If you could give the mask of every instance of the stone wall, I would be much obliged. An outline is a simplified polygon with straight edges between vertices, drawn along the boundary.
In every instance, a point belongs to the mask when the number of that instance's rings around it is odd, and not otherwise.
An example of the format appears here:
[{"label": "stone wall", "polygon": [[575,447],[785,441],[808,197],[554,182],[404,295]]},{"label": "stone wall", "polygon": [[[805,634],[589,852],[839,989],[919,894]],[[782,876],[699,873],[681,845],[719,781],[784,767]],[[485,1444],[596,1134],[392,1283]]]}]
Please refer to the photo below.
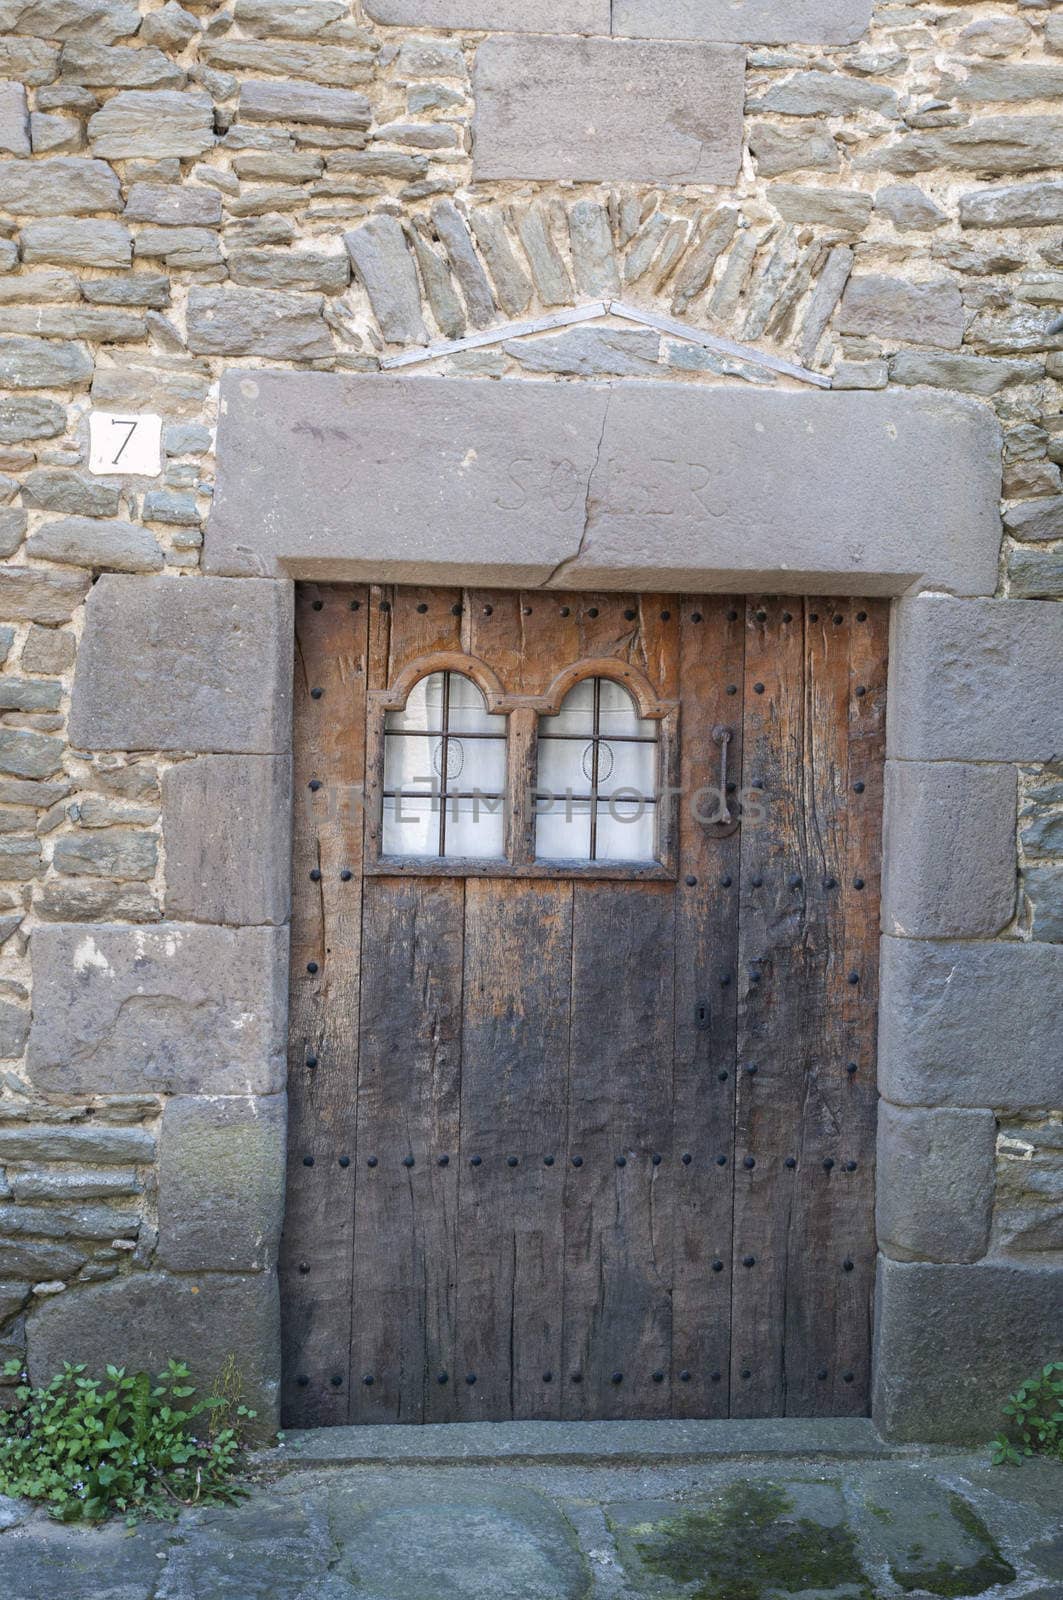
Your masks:
[{"label": "stone wall", "polygon": [[[988,1349],[1005,1300],[1037,1319],[1063,1268],[1059,1057],[1041,1047],[1063,928],[1063,723],[1025,739],[1021,704],[1051,696],[1063,583],[1063,335],[1048,330],[1063,308],[1063,8],[1048,0],[870,5],[539,0],[555,39],[521,34],[528,6],[501,0],[238,0],[231,7],[122,0],[0,0],[0,431],[0,1354],[28,1352],[37,1377],[86,1339],[154,1359],[179,1325],[208,1366],[239,1348],[268,1410],[275,1380],[274,1265],[283,1179],[283,1009],[260,975],[282,970],[286,889],[275,826],[286,781],[286,583],[199,576],[222,374],[233,365],[361,375],[435,342],[503,336],[426,361],[428,373],[567,383],[599,378],[794,389],[798,365],[844,389],[957,391],[1000,420],[1006,448],[998,601],[926,602],[943,639],[936,682],[903,685],[919,727],[895,732],[888,783],[890,851],[918,866],[886,892],[886,993],[902,1018],[934,1015],[955,971],[994,1001],[993,1063],[973,1082],[886,1017],[881,1212],[883,1337],[901,1348],[933,1304],[946,1340],[976,1304]],[[87,417],[91,410],[161,412],[165,469],[157,479],[88,474]],[[927,1377],[881,1391],[881,1416],[898,1433],[916,1433],[942,1350],[930,1344]],[[556,316],[595,300],[606,308],[586,323],[521,333],[505,325]],[[904,603],[903,637],[929,626],[918,602]],[[984,685],[1002,661],[1012,674],[986,710]],[[667,328],[624,319],[614,301],[671,321]],[[945,729],[953,692],[968,714]]]}]

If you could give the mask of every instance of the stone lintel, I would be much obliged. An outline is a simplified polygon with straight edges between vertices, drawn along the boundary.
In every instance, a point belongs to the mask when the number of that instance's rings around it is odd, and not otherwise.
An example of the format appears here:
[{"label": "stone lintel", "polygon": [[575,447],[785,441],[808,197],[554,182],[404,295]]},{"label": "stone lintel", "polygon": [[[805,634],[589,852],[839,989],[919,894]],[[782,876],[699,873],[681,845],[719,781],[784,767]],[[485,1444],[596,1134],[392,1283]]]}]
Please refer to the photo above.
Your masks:
[{"label": "stone lintel", "polygon": [[218,489],[206,536],[205,568],[214,573],[275,574],[304,579],[587,588],[895,595],[926,586],[962,594],[988,594],[996,585],[999,550],[1000,440],[996,422],[974,401],[913,391],[882,394],[744,390],[659,383],[567,384],[426,377],[354,376],[257,371],[223,377]]}]

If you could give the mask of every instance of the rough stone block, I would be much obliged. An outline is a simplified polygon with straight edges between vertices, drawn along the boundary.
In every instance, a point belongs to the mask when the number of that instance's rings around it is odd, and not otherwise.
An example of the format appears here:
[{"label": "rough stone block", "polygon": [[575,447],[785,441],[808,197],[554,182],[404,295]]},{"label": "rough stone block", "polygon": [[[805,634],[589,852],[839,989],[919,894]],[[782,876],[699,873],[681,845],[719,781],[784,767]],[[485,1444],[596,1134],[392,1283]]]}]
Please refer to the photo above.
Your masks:
[{"label": "rough stone block", "polygon": [[966,228],[1063,226],[1063,181],[1045,181],[1040,183],[1006,186],[975,191],[961,196],[959,211],[961,225]]},{"label": "rough stone block", "polygon": [[443,30],[468,29],[513,33],[521,32],[608,35],[610,31],[610,0],[538,0],[533,10],[522,0],[369,0],[364,9],[375,20],[384,24],[421,27]]},{"label": "rough stone block", "polygon": [[72,215],[120,210],[119,179],[110,166],[102,160],[74,157],[63,157],[49,160],[29,162],[7,162],[0,166],[0,207],[17,215]]},{"label": "rough stone block", "polygon": [[292,122],[300,124],[318,124],[332,128],[367,129],[372,119],[370,103],[364,95],[345,89],[309,84],[275,81],[252,81],[243,82],[240,89],[240,117],[251,122]]},{"label": "rough stone block", "polygon": [[124,220],[170,226],[210,226],[221,222],[222,216],[221,194],[215,190],[191,185],[184,186],[138,182],[131,186],[123,215]]},{"label": "rough stone block", "polygon": [[217,355],[255,355],[286,360],[301,360],[332,356],[333,338],[322,316],[324,303],[319,296],[294,295],[267,290],[209,287],[190,290],[187,317],[188,347],[197,353]]},{"label": "rough stone block", "polygon": [[290,896],[290,838],[291,776],[288,756],[206,756],[171,767],[163,779],[163,822],[166,857],[166,912],[175,919],[245,926],[283,923],[288,916]]},{"label": "rough stone block", "polygon": [[0,734],[0,771],[20,778],[37,779],[49,777],[60,768],[64,752],[62,739],[25,729],[1,729]]},{"label": "rough stone block", "polygon": [[53,438],[63,433],[66,423],[66,408],[52,400],[37,395],[21,395],[0,401],[0,444],[8,445],[38,438]]},{"label": "rough stone block", "polygon": [[922,596],[903,601],[896,609],[892,641],[888,721],[888,751],[893,758],[906,760],[1041,761],[1063,751],[1063,607],[1036,601],[963,600]]},{"label": "rough stone block", "polygon": [[31,150],[29,131],[29,122],[25,89],[22,83],[9,80],[0,80],[0,152],[18,157],[29,155]]},{"label": "rough stone block", "polygon": [[[920,584],[978,594],[995,589],[999,554],[999,435],[983,407],[930,394],[815,394],[655,384],[582,387],[437,378],[353,377],[255,372],[228,372],[222,381],[218,490],[206,533],[205,566],[209,572],[282,572],[305,578],[534,585],[557,573],[557,586],[650,586],[721,590],[821,586],[821,592],[898,593]],[[348,493],[355,472],[359,495]]]},{"label": "rough stone block", "polygon": [[145,91],[132,89],[119,91],[89,119],[88,134],[95,155],[108,158],[138,158],[193,157],[205,153],[214,144],[213,105],[209,96],[201,93],[172,90]]},{"label": "rough stone block", "polygon": [[611,29],[615,35],[654,39],[691,39],[743,43],[774,44],[798,43],[830,45],[847,45],[860,39],[870,26],[872,0],[651,0],[649,0],[613,0]]},{"label": "rough stone block", "polygon": [[81,748],[119,750],[155,749],[230,753],[275,753],[289,748],[292,659],[292,599],[289,587],[266,581],[214,581],[104,576],[97,582],[88,601],[85,634],[78,657],[70,725],[72,743]]},{"label": "rough stone block", "polygon": [[878,1428],[889,1440],[952,1443],[982,1443],[1000,1428],[1002,1399],[1048,1360],[1057,1359],[1063,1277],[1058,1268],[1019,1267],[990,1261],[968,1266],[881,1261],[876,1302],[876,1374],[873,1413]]},{"label": "rough stone block", "polygon": [[1028,865],[1024,868],[1022,886],[1030,910],[1031,932],[1034,940],[1053,943],[1063,943],[1063,864]]},{"label": "rough stone block", "polygon": [[149,927],[55,925],[36,929],[32,941],[35,1005],[28,1057],[34,1086],[46,1092],[273,1094],[284,1085],[287,935],[284,929],[257,928],[238,930],[172,923]]},{"label": "rough stone block", "polygon": [[160,1131],[158,1260],[172,1271],[260,1271],[275,1265],[284,1208],[286,1148],[286,1096],[279,1094],[264,1097],[177,1096],[167,1102]]},{"label": "rough stone block", "polygon": [[743,51],[725,46],[550,38],[529,39],[496,37],[479,46],[475,69],[474,173],[477,179],[562,179],[735,185],[740,168],[745,64]]},{"label": "rough stone block", "polygon": [[93,375],[93,358],[83,344],[59,341],[46,341],[29,337],[0,338],[0,386],[17,389],[52,388],[66,388],[87,382]]},{"label": "rough stone block", "polygon": [[880,338],[887,342],[905,342],[958,350],[963,341],[964,325],[963,303],[958,287],[949,279],[928,283],[915,283],[878,274],[852,276],[846,289],[836,320],[839,332]]},{"label": "rough stone block", "polygon": [[74,832],[62,835],[56,842],[52,862],[59,873],[75,876],[103,876],[126,880],[152,880],[158,863],[158,845],[154,834],[126,828],[105,828],[88,832]]},{"label": "rough stone block", "polygon": [[91,579],[87,573],[59,573],[35,568],[5,567],[0,572],[0,615],[12,621],[26,620],[44,624],[54,624],[68,621],[84,599],[90,589]]},{"label": "rough stone block", "polygon": [[996,1118],[990,1110],[901,1108],[882,1102],[879,1108],[878,1137],[877,1228],[880,1247],[891,1259],[965,1263],[982,1259],[988,1247],[995,1186]]},{"label": "rough stone block", "polygon": [[35,1306],[27,1318],[28,1361],[32,1384],[46,1384],[65,1361],[85,1363],[94,1374],[103,1375],[106,1364],[118,1362],[130,1370],[161,1371],[170,1358],[186,1359],[199,1383],[209,1386],[233,1357],[244,1381],[244,1400],[258,1411],[258,1425],[266,1432],[277,1425],[280,1339],[277,1281],[273,1273],[237,1276],[213,1272],[203,1277],[174,1277],[154,1272],[125,1276],[73,1290]]},{"label": "rough stone block", "polygon": [[999,933],[1011,920],[1015,910],[1017,785],[1014,767],[957,763],[890,762],[886,766],[883,926],[888,934],[918,938],[986,937]]},{"label": "rough stone block", "polygon": [[1042,378],[1043,369],[1040,361],[998,359],[961,353],[949,354],[906,350],[894,356],[890,362],[890,376],[893,382],[911,386],[922,385],[951,389],[988,397],[996,395],[1005,388],[1017,384],[1038,382]]},{"label": "rough stone block", "polygon": [[124,522],[77,516],[42,525],[27,543],[27,554],[75,566],[126,573],[148,573],[161,571],[163,564],[163,553],[153,536],[142,527]]},{"label": "rough stone block", "polygon": [[882,940],[882,982],[879,1041],[879,1077],[882,1096],[898,1105],[973,1107],[1006,1110],[1059,1106],[1063,1081],[1059,1052],[1059,996],[1063,979],[1063,948],[1049,943],[938,943],[888,937]]},{"label": "rough stone block", "polygon": [[429,336],[422,316],[420,292],[416,269],[401,223],[395,218],[384,214],[372,218],[356,229],[344,234],[344,240],[354,272],[364,287],[384,339],[393,344],[427,344]]},{"label": "rough stone block", "polygon": [[60,217],[28,223],[22,228],[22,256],[26,264],[45,263],[70,264],[81,267],[126,268],[131,264],[132,240],[128,229],[119,222],[105,219]]}]

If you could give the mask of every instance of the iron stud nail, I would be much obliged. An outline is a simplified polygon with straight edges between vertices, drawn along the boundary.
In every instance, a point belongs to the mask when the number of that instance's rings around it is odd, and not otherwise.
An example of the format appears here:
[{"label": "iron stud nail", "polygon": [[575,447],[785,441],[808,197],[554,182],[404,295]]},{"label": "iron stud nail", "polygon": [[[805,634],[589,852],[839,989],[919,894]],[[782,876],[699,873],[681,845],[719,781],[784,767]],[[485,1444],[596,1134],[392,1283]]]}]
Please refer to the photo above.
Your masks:
[{"label": "iron stud nail", "polygon": [[596,618],[599,614],[599,609],[593,606],[588,608],[587,614],[591,619]]},{"label": "iron stud nail", "polygon": [[438,1165],[444,1168],[449,1166],[449,1155],[443,1154],[438,1159]]},{"label": "iron stud nail", "polygon": [[861,622],[865,622],[867,620],[868,614],[866,611],[861,611],[857,613],[857,621]]},{"label": "iron stud nail", "polygon": [[717,1259],[712,1264],[712,1270],[717,1273],[724,1271],[724,1261]]},{"label": "iron stud nail", "polygon": [[710,1375],[710,1380],[714,1383],[720,1383],[722,1375],[719,1371],[713,1371]]},{"label": "iron stud nail", "polygon": [[323,601],[319,599],[312,601],[312,610],[319,611],[323,609]]},{"label": "iron stud nail", "polygon": [[716,1159],[716,1164],[720,1167],[724,1167],[728,1164],[728,1159],[726,1155],[721,1154]]},{"label": "iron stud nail", "polygon": [[311,1269],[309,1263],[304,1262],[300,1262],[298,1270],[301,1275],[308,1275]]},{"label": "iron stud nail", "polygon": [[843,1270],[847,1273],[854,1271],[854,1262],[850,1259],[846,1259],[843,1263]]},{"label": "iron stud nail", "polygon": [[428,610],[427,604],[423,603],[418,604],[417,609],[418,614],[426,614]]},{"label": "iron stud nail", "polygon": [[474,1167],[479,1167],[482,1163],[482,1157],[475,1155],[470,1160],[470,1165]]},{"label": "iron stud nail", "polygon": [[691,1374],[689,1370],[682,1370],[679,1375],[681,1382],[686,1383],[691,1382]]},{"label": "iron stud nail", "polygon": [[759,1070],[758,1065],[754,1063],[747,1064],[745,1069],[748,1075],[753,1076],[757,1075]]},{"label": "iron stud nail", "polygon": [[763,622],[767,620],[767,611],[761,609],[756,612],[756,620]]},{"label": "iron stud nail", "polygon": [[658,1370],[652,1374],[652,1378],[653,1382],[658,1384],[663,1383],[665,1374],[663,1372]]},{"label": "iron stud nail", "polygon": [[312,975],[315,975],[319,970],[319,963],[312,961],[307,964],[307,972]]},{"label": "iron stud nail", "polygon": [[765,692],[765,684],[757,682],[759,683],[754,684],[754,692],[758,695],[763,695]]},{"label": "iron stud nail", "polygon": [[858,699],[866,696],[867,692],[866,687],[861,685],[857,687],[855,692]]},{"label": "iron stud nail", "polygon": [[624,619],[630,621],[636,620],[637,612],[629,608],[624,611]]},{"label": "iron stud nail", "polygon": [[796,1168],[797,1164],[797,1159],[791,1156],[786,1158],[785,1163],[785,1168],[792,1170]]},{"label": "iron stud nail", "polygon": [[507,1158],[507,1166],[514,1168],[519,1165],[519,1157],[512,1155]]},{"label": "iron stud nail", "polygon": [[732,622],[738,621],[738,612],[734,609],[730,609],[727,614],[727,619]]},{"label": "iron stud nail", "polygon": [[837,880],[832,876],[824,879],[823,886],[825,890],[834,890],[837,886]]},{"label": "iron stud nail", "polygon": [[580,1371],[572,1372],[570,1381],[575,1384],[578,1384],[582,1382],[582,1374]]},{"label": "iron stud nail", "polygon": [[723,975],[720,980],[722,988],[730,986],[732,979],[730,975]]},{"label": "iron stud nail", "polygon": [[828,1157],[824,1160],[822,1164],[825,1171],[829,1172],[833,1170],[835,1163],[833,1159]]},{"label": "iron stud nail", "polygon": [[571,613],[569,607],[565,606],[560,608],[560,615],[566,619]]},{"label": "iron stud nail", "polygon": [[810,621],[814,623],[819,621],[819,613],[813,610],[810,614]]},{"label": "iron stud nail", "polygon": [[788,624],[793,621],[792,613],[786,610],[782,615],[783,622]]},{"label": "iron stud nail", "polygon": [[861,877],[854,878],[854,888],[859,891],[865,888],[865,880]]},{"label": "iron stud nail", "polygon": [[801,887],[803,883],[803,877],[799,874],[793,874],[789,880],[789,885],[791,889],[797,889]]},{"label": "iron stud nail", "polygon": [[309,874],[310,880],[314,882],[320,882],[322,875],[320,869],[314,867]]},{"label": "iron stud nail", "polygon": [[702,614],[699,612],[693,612],[691,616],[691,621],[696,624],[702,623],[703,618]]},{"label": "iron stud nail", "polygon": [[762,887],[764,881],[761,875],[757,874],[751,878],[751,883],[754,888],[758,888]]},{"label": "iron stud nail", "polygon": [[337,1388],[342,1387],[343,1379],[341,1375],[333,1375],[330,1381],[332,1385]]},{"label": "iron stud nail", "polygon": [[691,887],[696,886],[698,881],[696,877],[692,875],[688,875],[685,880],[686,886]]},{"label": "iron stud nail", "polygon": [[352,600],[350,603],[350,610],[354,612],[360,609],[361,602],[358,600]]},{"label": "iron stud nail", "polygon": [[340,874],[341,881],[348,882],[352,879],[353,875],[352,871],[349,869],[343,869]]},{"label": "iron stud nail", "polygon": [[617,1156],[615,1163],[617,1167],[625,1167],[627,1163],[625,1156]]},{"label": "iron stud nail", "polygon": [[313,687],[310,692],[311,698],[315,700],[320,700],[323,696],[323,690],[319,687]]},{"label": "iron stud nail", "polygon": [[858,1063],[852,1062],[847,1064],[846,1070],[849,1076],[855,1075],[858,1071]]},{"label": "iron stud nail", "polygon": [[743,1258],[743,1266],[747,1268],[752,1268],[756,1263],[756,1258],[752,1254]]},{"label": "iron stud nail", "polygon": [[449,1374],[445,1371],[438,1373],[437,1382],[440,1385],[446,1385],[449,1381]]},{"label": "iron stud nail", "polygon": [[340,1167],[346,1169],[351,1165],[351,1160],[349,1156],[344,1155],[339,1158],[338,1163]]},{"label": "iron stud nail", "polygon": [[728,874],[721,879],[721,883],[722,887],[727,888],[731,887],[733,883],[733,878]]},{"label": "iron stud nail", "polygon": [[726,691],[729,697],[737,695],[737,685],[728,685]]},{"label": "iron stud nail", "polygon": [[846,1163],[845,1170],[848,1172],[853,1172],[857,1170],[857,1163],[854,1161],[850,1161]]},{"label": "iron stud nail", "polygon": [[623,1382],[623,1373],[618,1371],[612,1374],[612,1383],[617,1386]]},{"label": "iron stud nail", "polygon": [[493,606],[489,604],[485,604],[483,607],[483,613],[485,616],[489,616],[493,614]]},{"label": "iron stud nail", "polygon": [[313,1069],[318,1066],[318,1058],[316,1054],[311,1054],[306,1057],[306,1068]]},{"label": "iron stud nail", "polygon": [[852,1383],[854,1380],[854,1374],[850,1371],[842,1373],[843,1382],[847,1383]]},{"label": "iron stud nail", "polygon": [[309,1379],[307,1375],[303,1374],[298,1374],[296,1381],[299,1387],[306,1387],[309,1383]]},{"label": "iron stud nail", "polygon": [[318,792],[322,786],[321,781],[313,778],[309,783],[309,787],[312,792]]},{"label": "iron stud nail", "polygon": [[822,1367],[817,1373],[817,1378],[821,1381],[825,1381],[828,1377],[828,1370]]},{"label": "iron stud nail", "polygon": [[743,1165],[748,1170],[752,1170],[756,1164],[755,1158],[748,1156],[744,1160]]},{"label": "iron stud nail", "polygon": [[682,1163],[687,1166],[691,1165],[693,1158],[690,1153],[684,1153],[682,1157]]},{"label": "iron stud nail", "polygon": [[362,1383],[367,1387],[372,1387],[375,1381],[374,1376],[370,1374],[368,1374],[363,1377]]},{"label": "iron stud nail", "polygon": [[413,1168],[415,1164],[415,1159],[411,1154],[402,1160],[405,1168]]},{"label": "iron stud nail", "polygon": [[751,1379],[752,1374],[750,1369],[746,1368],[741,1370],[741,1376],[743,1380],[748,1381]]},{"label": "iron stud nail", "polygon": [[308,1155],[303,1157],[303,1165],[306,1167],[313,1167],[314,1163],[314,1156]]},{"label": "iron stud nail", "polygon": [[865,792],[866,786],[862,779],[853,784],[854,792],[859,795],[863,794]]},{"label": "iron stud nail", "polygon": [[655,1153],[652,1157],[652,1165],[656,1167],[661,1165],[662,1161],[662,1157],[659,1153]]},{"label": "iron stud nail", "polygon": [[718,1074],[718,1081],[725,1082],[729,1080],[729,1073],[725,1070],[721,1070]]},{"label": "iron stud nail", "polygon": [[850,985],[858,985],[860,982],[860,974],[854,971],[849,974],[848,981]]},{"label": "iron stud nail", "polygon": [[455,603],[451,609],[451,614],[457,617],[462,616],[462,605],[459,603]]},{"label": "iron stud nail", "polygon": [[542,1377],[542,1381],[545,1383],[551,1383],[553,1380],[553,1375],[552,1371],[548,1370],[543,1372]]},{"label": "iron stud nail", "polygon": [[671,612],[666,610],[660,613],[660,619],[665,622],[671,621]]},{"label": "iron stud nail", "polygon": [[548,1155],[544,1157],[544,1165],[548,1167],[553,1167],[555,1163],[555,1157],[552,1155]]},{"label": "iron stud nail", "polygon": [[465,1381],[468,1386],[474,1386],[477,1380],[475,1373],[470,1373],[466,1375]]},{"label": "iron stud nail", "polygon": [[583,1164],[583,1157],[578,1155],[572,1157],[572,1166],[575,1168],[580,1168]]},{"label": "iron stud nail", "polygon": [[367,1166],[370,1168],[376,1168],[378,1165],[378,1157],[372,1156],[367,1159]]}]

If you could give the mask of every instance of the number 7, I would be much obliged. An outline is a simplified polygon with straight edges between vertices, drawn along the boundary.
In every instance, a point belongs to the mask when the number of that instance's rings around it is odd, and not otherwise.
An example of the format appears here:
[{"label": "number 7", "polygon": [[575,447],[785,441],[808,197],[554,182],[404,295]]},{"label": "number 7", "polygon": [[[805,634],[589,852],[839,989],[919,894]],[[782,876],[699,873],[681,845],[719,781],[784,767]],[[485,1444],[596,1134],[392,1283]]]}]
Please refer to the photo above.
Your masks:
[{"label": "number 7", "polygon": [[112,464],[117,464],[137,427],[137,420],[111,418],[111,425],[125,427],[129,430],[112,460]]}]

